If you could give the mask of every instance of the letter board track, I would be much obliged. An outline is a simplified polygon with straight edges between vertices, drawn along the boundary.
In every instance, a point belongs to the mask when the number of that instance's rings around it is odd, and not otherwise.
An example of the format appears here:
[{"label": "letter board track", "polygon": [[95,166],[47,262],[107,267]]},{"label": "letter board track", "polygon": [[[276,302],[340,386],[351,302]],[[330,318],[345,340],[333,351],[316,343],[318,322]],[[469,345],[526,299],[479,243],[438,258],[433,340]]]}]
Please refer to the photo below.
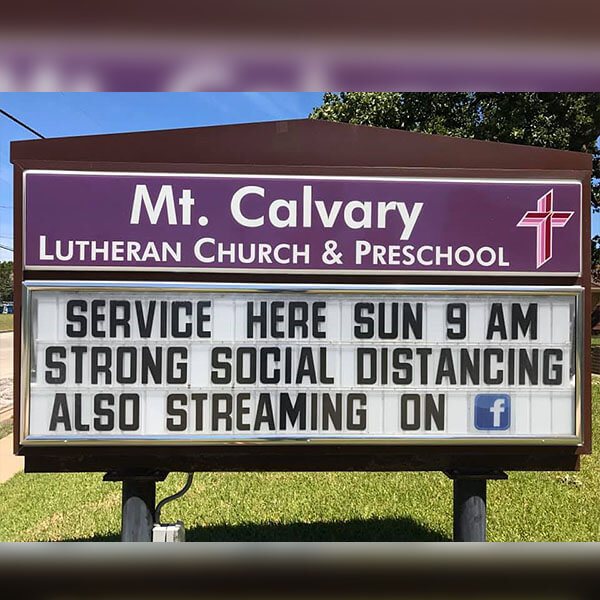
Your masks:
[{"label": "letter board track", "polygon": [[21,431],[23,444],[224,443],[309,443],[548,444],[576,445],[581,442],[581,287],[365,286],[201,284],[63,283],[33,281],[25,284],[26,309],[23,384],[25,399]]}]

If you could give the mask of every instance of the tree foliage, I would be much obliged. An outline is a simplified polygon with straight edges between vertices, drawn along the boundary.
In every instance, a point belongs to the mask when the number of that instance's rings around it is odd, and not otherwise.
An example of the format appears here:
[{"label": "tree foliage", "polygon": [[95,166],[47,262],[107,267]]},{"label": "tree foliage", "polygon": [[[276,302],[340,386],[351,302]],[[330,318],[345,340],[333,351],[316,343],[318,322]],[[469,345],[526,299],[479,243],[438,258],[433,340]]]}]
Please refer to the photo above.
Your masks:
[{"label": "tree foliage", "polygon": [[[426,133],[537,146],[590,153],[593,157],[592,206],[600,210],[600,151],[597,141],[600,134],[600,93],[470,92],[342,92],[344,93],[325,93],[322,105],[314,109],[310,118],[415,131]],[[600,265],[600,235],[593,239],[592,259],[597,270]]]},{"label": "tree foliage", "polygon": [[13,301],[13,261],[7,261],[5,262],[0,262],[0,301]]}]

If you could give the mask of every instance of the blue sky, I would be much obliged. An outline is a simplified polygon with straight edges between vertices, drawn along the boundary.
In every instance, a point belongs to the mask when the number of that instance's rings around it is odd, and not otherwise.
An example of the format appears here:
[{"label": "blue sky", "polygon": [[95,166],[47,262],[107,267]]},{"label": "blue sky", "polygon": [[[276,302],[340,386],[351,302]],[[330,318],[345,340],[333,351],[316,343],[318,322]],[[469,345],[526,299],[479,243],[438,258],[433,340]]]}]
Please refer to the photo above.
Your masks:
[{"label": "blue sky", "polygon": [[[322,93],[270,93],[248,92],[244,93],[110,93],[0,93],[0,107],[18,118],[47,137],[109,133],[144,130],[200,126],[294,118],[306,118],[313,108],[322,102]],[[10,161],[10,140],[35,139],[35,136],[0,114],[0,244],[13,247],[12,210],[13,199],[12,168]],[[12,260],[12,253],[0,248],[0,260]]]},{"label": "blue sky", "polygon": [[[47,137],[109,133],[129,131],[186,127],[307,117],[313,107],[321,103],[322,93],[206,93],[199,93],[16,93],[0,93],[0,106]],[[13,247],[12,214],[12,166],[9,159],[10,141],[36,137],[0,114],[0,244]],[[600,233],[600,213],[592,216],[593,234]],[[12,253],[0,248],[0,260],[12,260]]]}]

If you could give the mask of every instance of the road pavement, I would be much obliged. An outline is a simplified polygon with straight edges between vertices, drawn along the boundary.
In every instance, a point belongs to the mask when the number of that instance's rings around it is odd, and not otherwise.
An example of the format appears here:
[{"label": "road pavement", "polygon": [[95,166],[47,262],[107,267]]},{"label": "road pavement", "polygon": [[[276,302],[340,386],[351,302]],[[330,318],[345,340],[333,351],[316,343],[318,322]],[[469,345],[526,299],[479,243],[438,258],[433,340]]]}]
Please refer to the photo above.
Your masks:
[{"label": "road pavement", "polygon": [[0,335],[0,378],[12,376],[13,361],[13,332],[2,332]]}]

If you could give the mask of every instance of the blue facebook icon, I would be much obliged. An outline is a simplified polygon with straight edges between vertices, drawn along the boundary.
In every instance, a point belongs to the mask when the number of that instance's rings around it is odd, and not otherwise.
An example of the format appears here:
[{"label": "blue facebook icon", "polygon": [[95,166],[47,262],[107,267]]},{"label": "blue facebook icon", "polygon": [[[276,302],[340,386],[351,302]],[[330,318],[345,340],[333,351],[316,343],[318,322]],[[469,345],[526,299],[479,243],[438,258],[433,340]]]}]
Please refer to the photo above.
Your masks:
[{"label": "blue facebook icon", "polygon": [[510,427],[511,417],[511,402],[509,394],[479,394],[475,396],[474,409],[474,424],[476,429],[481,430],[506,430]]}]

